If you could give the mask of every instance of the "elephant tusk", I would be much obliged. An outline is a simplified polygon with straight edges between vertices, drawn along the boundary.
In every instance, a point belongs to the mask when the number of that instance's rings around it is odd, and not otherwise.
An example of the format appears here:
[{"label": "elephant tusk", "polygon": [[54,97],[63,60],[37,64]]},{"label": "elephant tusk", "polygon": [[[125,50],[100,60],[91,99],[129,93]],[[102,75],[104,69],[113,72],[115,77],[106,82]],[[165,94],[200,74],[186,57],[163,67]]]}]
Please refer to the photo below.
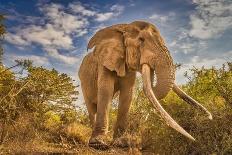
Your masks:
[{"label": "elephant tusk", "polygon": [[145,95],[146,95],[152,104],[153,106],[160,115],[164,120],[168,126],[172,126],[171,127],[179,132],[188,138],[194,141],[196,140],[187,132],[176,122],[174,120],[163,108],[160,104],[156,97],[155,96],[152,89],[151,84],[151,80],[150,76],[151,72],[150,73],[150,68],[147,64],[143,64],[142,67],[142,71],[143,87]]},{"label": "elephant tusk", "polygon": [[194,106],[207,113],[209,119],[212,120],[212,114],[202,105],[188,95],[175,84],[173,86],[173,91],[181,98],[189,104]]}]

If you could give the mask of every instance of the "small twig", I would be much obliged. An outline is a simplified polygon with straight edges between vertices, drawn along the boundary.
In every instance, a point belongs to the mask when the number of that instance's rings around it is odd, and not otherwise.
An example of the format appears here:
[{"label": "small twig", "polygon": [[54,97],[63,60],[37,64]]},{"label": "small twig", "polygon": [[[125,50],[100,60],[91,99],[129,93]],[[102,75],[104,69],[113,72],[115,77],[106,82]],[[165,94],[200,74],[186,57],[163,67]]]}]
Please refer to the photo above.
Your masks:
[{"label": "small twig", "polygon": [[9,96],[9,95],[12,91],[13,93],[14,87],[16,84],[14,84],[13,88],[7,93],[8,94],[4,96],[0,101],[1,104],[3,100],[8,96]]},{"label": "small twig", "polygon": [[13,96],[13,97],[17,95],[25,88],[28,83],[29,85],[30,80],[28,81],[20,88],[18,92],[11,96]]},{"label": "small twig", "polygon": [[18,64],[15,65],[10,67],[0,72],[0,74],[1,74],[9,70],[18,66],[20,65]]}]

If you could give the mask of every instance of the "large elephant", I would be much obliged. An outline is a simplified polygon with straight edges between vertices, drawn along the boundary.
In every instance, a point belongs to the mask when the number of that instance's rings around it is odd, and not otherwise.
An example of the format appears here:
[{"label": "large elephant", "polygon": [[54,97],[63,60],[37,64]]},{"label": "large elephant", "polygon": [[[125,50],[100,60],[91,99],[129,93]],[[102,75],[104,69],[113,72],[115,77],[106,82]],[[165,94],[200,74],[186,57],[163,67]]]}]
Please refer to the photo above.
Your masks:
[{"label": "large elephant", "polygon": [[[175,79],[175,69],[172,58],[157,28],[153,25],[147,22],[141,21],[136,21],[129,24],[120,24],[111,26],[98,31],[89,41],[87,49],[91,49],[94,47],[93,51],[86,55],[80,67],[79,74],[83,94],[89,115],[90,121],[93,128],[92,135],[89,141],[90,146],[100,145],[101,146],[107,146],[103,138],[108,130],[108,118],[109,106],[115,93],[119,91],[119,102],[117,119],[114,131],[114,138],[118,138],[122,135],[126,128],[128,112],[130,107],[132,96],[132,92],[136,76],[136,72],[140,72],[142,74],[144,93],[150,101],[155,109],[167,124],[185,136],[193,140],[195,139],[179,125],[172,118],[162,107],[159,102],[160,99],[164,98],[171,89],[181,98],[186,101],[186,102],[199,108],[207,113],[210,119],[212,119],[210,112],[204,107],[185,93],[174,83]],[[153,87],[154,72],[156,76],[156,83]]]}]

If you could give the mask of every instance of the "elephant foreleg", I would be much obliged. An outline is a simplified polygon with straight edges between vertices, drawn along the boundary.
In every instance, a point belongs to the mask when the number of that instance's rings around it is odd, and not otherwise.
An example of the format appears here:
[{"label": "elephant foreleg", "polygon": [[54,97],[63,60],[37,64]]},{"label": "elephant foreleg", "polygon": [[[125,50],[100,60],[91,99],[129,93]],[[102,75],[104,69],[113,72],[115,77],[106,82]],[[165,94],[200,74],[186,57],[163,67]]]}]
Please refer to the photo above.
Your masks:
[{"label": "elephant foreleg", "polygon": [[132,88],[128,89],[130,90],[124,90],[120,91],[119,102],[118,112],[116,124],[115,125],[113,138],[116,138],[122,136],[125,131],[127,127],[127,122],[129,109],[131,104],[132,96]]},{"label": "elephant foreleg", "polygon": [[109,107],[113,97],[114,87],[115,77],[114,73],[110,72],[110,71],[103,67],[103,68],[100,73],[99,71],[98,80],[98,84],[97,103],[97,110],[96,121],[92,135],[92,138],[106,134],[108,130],[108,119]]},{"label": "elephant foreleg", "polygon": [[127,122],[129,109],[131,104],[132,96],[133,87],[135,79],[135,74],[131,74],[126,77],[121,79],[120,84],[120,90],[119,103],[118,110],[117,119],[114,130],[114,134],[113,137],[116,138],[122,136],[125,131],[127,127]]}]

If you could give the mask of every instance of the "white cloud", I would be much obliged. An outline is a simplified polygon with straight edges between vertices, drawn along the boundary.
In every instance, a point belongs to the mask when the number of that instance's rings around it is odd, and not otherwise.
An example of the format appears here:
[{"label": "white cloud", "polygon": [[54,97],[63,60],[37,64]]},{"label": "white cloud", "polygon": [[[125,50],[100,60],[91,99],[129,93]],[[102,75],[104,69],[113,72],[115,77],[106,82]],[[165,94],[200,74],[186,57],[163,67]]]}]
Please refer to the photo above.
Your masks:
[{"label": "white cloud", "polygon": [[184,77],[184,73],[193,67],[200,68],[204,66],[204,68],[209,68],[213,67],[213,66],[217,68],[221,68],[223,64],[232,60],[228,60],[228,57],[231,55],[232,51],[229,51],[220,57],[212,58],[205,58],[201,56],[197,55],[193,56],[190,61],[190,62],[183,64],[182,63],[182,67],[178,70],[177,69],[176,78],[179,84],[180,83],[185,83],[187,79],[185,78]]},{"label": "white cloud", "polygon": [[117,14],[117,16],[121,14],[124,10],[125,9],[124,6],[116,4],[114,5],[109,9],[112,11]]},{"label": "white cloud", "polygon": [[32,42],[37,43],[43,46],[50,46],[58,48],[70,49],[72,46],[72,38],[63,31],[61,31],[57,29],[52,25],[51,24],[47,24],[43,27],[37,26],[33,26],[24,29],[20,32],[23,38],[29,42]]},{"label": "white cloud", "polygon": [[23,39],[21,35],[16,35],[12,33],[8,32],[5,38],[7,42],[8,40],[8,42],[16,45],[23,46],[30,45],[29,41],[28,43],[25,39]]},{"label": "white cloud", "polygon": [[71,65],[77,63],[79,59],[76,57],[63,55],[58,52],[59,51],[53,48],[49,49],[49,48],[44,49],[47,51],[48,55],[52,57],[62,61],[66,63],[67,64]]},{"label": "white cloud", "polygon": [[71,50],[73,47],[73,40],[72,35],[81,36],[87,33],[86,29],[85,27],[89,24],[86,18],[66,13],[62,5],[55,4],[51,3],[53,4],[43,6],[40,10],[44,15],[43,18],[47,20],[47,22],[41,25],[36,23],[32,23],[24,27],[19,28],[13,33],[7,34],[6,38],[8,42],[18,45],[23,46],[27,46],[35,44],[39,45],[48,52],[47,48],[51,51],[57,51],[57,53],[50,54],[48,55],[56,59],[64,62],[67,64],[76,63],[72,60],[76,60],[74,56],[70,58],[67,56],[59,54],[58,50]]},{"label": "white cloud", "polygon": [[95,20],[99,22],[108,20],[114,16],[114,13],[110,12],[106,12],[108,13],[99,13],[96,15],[96,19]]},{"label": "white cloud", "polygon": [[171,47],[173,47],[177,45],[177,41],[176,40],[172,41],[169,45]]},{"label": "white cloud", "polygon": [[168,20],[171,20],[176,16],[175,13],[171,12],[167,15],[162,15],[155,13],[150,16],[149,19],[154,20],[154,22],[162,24],[166,23]]},{"label": "white cloud", "polygon": [[111,18],[119,16],[124,10],[124,6],[118,5],[114,5],[109,9],[113,12],[99,13],[96,14],[96,18],[95,20],[99,22],[105,21],[111,19]]},{"label": "white cloud", "polygon": [[166,45],[176,53],[182,53],[187,54],[204,50],[207,48],[207,45],[205,41],[201,40],[197,40],[190,37],[189,38],[188,30],[184,28],[180,28],[176,30],[177,33],[176,38],[175,38],[168,44]]},{"label": "white cloud", "polygon": [[78,3],[71,3],[70,2],[69,7],[74,13],[83,15],[84,16],[95,16],[95,20],[99,22],[105,21],[111,19],[113,17],[115,17],[121,14],[124,10],[124,6],[116,4],[110,7],[110,12],[101,12],[95,11],[88,9],[81,4],[82,3],[76,2]]},{"label": "white cloud", "polygon": [[232,28],[232,5],[231,1],[227,0],[193,0],[193,3],[197,5],[196,10],[198,10],[194,14],[190,16],[190,22],[191,28],[190,33],[189,31],[190,36],[202,39],[208,39],[217,37],[221,35],[225,31]]},{"label": "white cloud", "polygon": [[164,16],[156,14],[154,14],[148,18],[155,20],[158,20],[162,22],[166,22],[168,18],[168,16]]},{"label": "white cloud", "polygon": [[[13,32],[9,32],[6,36],[6,40],[10,43],[18,46],[18,48],[22,48],[24,46],[33,46],[34,44],[38,45],[47,52],[49,56],[56,59],[66,63],[67,64],[74,64],[77,58],[73,56],[67,56],[67,54],[61,54],[60,50],[65,51],[72,51],[74,48],[74,40],[76,37],[80,37],[88,33],[88,28],[90,20],[94,20],[100,22],[108,20],[119,15],[124,11],[124,7],[120,5],[114,5],[110,8],[110,12],[101,12],[90,9],[88,9],[79,2],[74,2],[65,7],[63,5],[52,3],[48,4],[38,5],[40,10],[42,14],[42,18],[38,17],[33,18],[33,22],[25,24],[25,26],[21,25],[15,28]],[[92,15],[96,18],[91,19]],[[17,17],[19,15],[17,12]],[[22,18],[22,15],[19,17]]]},{"label": "white cloud", "polygon": [[71,3],[70,2],[69,7],[74,13],[79,13],[85,16],[93,16],[97,13],[96,12],[85,8],[82,4],[81,6],[81,3]]},{"label": "white cloud", "polygon": [[76,33],[77,36],[81,30],[88,26],[88,19],[85,17],[72,14],[68,13],[65,12],[65,8],[63,8],[63,6],[56,4],[49,4],[51,5],[47,5],[42,8],[41,9],[41,10],[45,15],[49,22],[54,28],[58,30],[63,31],[68,34],[72,33]]},{"label": "white cloud", "polygon": [[100,30],[107,27],[105,24],[99,24],[98,26],[94,27],[94,32],[92,33],[95,33]]},{"label": "white cloud", "polygon": [[20,55],[16,55],[14,54],[9,56],[12,60],[23,59],[28,59],[33,61],[33,65],[34,64],[38,66],[45,66],[49,65],[49,63],[48,58],[44,57],[45,56],[30,55],[22,55],[24,56]]},{"label": "white cloud", "polygon": [[111,19],[113,17],[115,17],[121,14],[124,10],[124,6],[116,4],[110,7],[110,11],[112,12],[101,12],[95,11],[88,9],[81,4],[82,3],[76,2],[78,3],[73,3],[69,4],[69,8],[75,13],[78,14],[82,14],[84,16],[95,16],[95,20],[99,22],[105,21]]}]

